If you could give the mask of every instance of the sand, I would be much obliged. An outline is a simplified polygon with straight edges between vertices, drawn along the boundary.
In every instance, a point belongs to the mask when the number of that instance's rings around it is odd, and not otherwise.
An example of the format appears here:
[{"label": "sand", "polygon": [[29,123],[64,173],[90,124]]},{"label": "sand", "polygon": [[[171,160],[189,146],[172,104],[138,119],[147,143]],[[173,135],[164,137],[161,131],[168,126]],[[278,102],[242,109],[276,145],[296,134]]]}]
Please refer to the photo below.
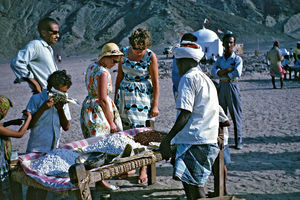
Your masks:
[{"label": "sand", "polygon": [[[243,107],[243,130],[244,148],[240,150],[230,149],[232,162],[228,167],[228,193],[248,200],[287,199],[300,199],[300,156],[299,152],[300,140],[300,105],[300,81],[286,81],[283,89],[273,89],[268,72],[256,73],[254,72],[242,77],[239,83]],[[113,200],[130,199],[185,199],[182,183],[172,179],[172,167],[169,162],[162,161],[157,164],[157,182],[150,186],[136,184],[137,175],[124,180],[110,180],[109,182],[121,187],[120,191],[110,193]],[[7,61],[1,61],[0,66],[0,93],[10,98],[14,104],[4,121],[21,117],[21,112],[25,107],[31,95],[31,91],[26,83],[18,84],[12,84],[15,77]],[[160,99],[159,104],[160,114],[155,123],[155,129],[166,132],[170,130],[174,122],[176,112],[174,108],[174,101],[172,91],[172,82],[170,77],[171,69],[160,70]],[[75,98],[82,102],[87,94],[84,82],[84,74],[87,67],[94,60],[95,56],[87,56],[83,57],[73,57],[63,58],[62,62],[58,64],[60,69],[66,69],[68,73],[72,75],[73,84],[69,91],[69,96]],[[72,118],[70,130],[62,133],[61,144],[83,139],[79,123],[80,108],[70,104]],[[30,131],[21,139],[13,139],[13,148],[21,153],[25,152],[28,138]],[[206,190],[211,192],[213,182],[210,176]],[[64,199],[67,197],[49,195],[47,199]],[[231,126],[229,144],[233,144],[233,130]],[[94,195],[95,199],[99,199],[101,191],[95,191]],[[112,76],[116,76],[116,72],[111,72]],[[170,58],[164,62],[171,62]],[[159,59],[165,59],[161,55]]]}]

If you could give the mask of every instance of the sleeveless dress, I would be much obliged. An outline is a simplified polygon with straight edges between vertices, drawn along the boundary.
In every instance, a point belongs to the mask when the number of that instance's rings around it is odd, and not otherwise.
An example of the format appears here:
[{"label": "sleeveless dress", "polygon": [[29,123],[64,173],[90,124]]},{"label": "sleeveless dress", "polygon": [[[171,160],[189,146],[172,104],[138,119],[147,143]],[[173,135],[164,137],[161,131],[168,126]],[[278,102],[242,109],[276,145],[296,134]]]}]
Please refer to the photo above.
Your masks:
[{"label": "sleeveless dress", "polygon": [[97,85],[97,77],[101,75],[103,72],[107,72],[108,76],[107,87],[107,98],[109,102],[110,111],[113,115],[113,119],[119,131],[123,130],[121,119],[117,108],[114,103],[109,96],[112,92],[112,87],[111,76],[107,69],[101,66],[96,63],[92,63],[88,68],[86,73],[85,80],[86,86],[88,91],[88,95],[85,99],[82,105],[80,120],[82,132],[85,138],[93,137],[94,136],[98,136],[102,134],[110,134],[110,126],[106,118],[102,108],[99,102],[97,92],[98,94]]},{"label": "sleeveless dress", "polygon": [[128,59],[128,52],[130,47],[127,47],[122,50],[125,56],[123,59],[122,69],[124,73],[124,77],[120,84],[118,91],[117,90],[116,102],[122,121],[124,129],[137,128],[146,126],[146,120],[150,119],[150,113],[153,95],[153,88],[151,79],[149,69],[151,62],[152,50],[147,49],[145,54],[143,58],[139,61],[132,61]]}]

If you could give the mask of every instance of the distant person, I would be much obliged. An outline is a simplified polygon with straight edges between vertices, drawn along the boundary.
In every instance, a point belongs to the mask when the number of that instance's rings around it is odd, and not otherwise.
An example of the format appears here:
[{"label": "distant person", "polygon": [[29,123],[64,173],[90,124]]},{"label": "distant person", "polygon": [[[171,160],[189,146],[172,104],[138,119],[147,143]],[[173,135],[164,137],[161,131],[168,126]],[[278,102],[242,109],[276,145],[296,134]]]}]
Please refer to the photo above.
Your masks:
[{"label": "distant person", "polygon": [[296,47],[293,51],[294,62],[295,64],[298,58],[298,55],[300,55],[300,41],[298,41]]},{"label": "distant person", "polygon": [[293,50],[294,49],[290,48],[289,53],[289,59],[292,59],[293,57]]},{"label": "distant person", "polygon": [[50,74],[58,70],[57,66],[54,60],[53,49],[52,51],[51,45],[55,44],[59,37],[59,24],[53,19],[47,17],[39,21],[38,30],[40,35],[37,39],[30,42],[21,50],[18,53],[16,57],[11,60],[11,67],[17,78],[16,77],[15,83],[19,83],[23,81],[27,82],[32,90],[32,94],[41,93],[42,90],[47,88],[47,80]]},{"label": "distant person", "polygon": [[295,73],[294,77],[295,79],[298,78],[300,77],[300,74],[299,77],[297,75],[298,72],[300,72],[300,54],[299,54],[296,61],[294,67],[293,65],[293,69]]},{"label": "distant person", "polygon": [[[19,125],[23,124],[21,119],[13,120],[2,123],[0,123],[0,198],[3,200],[7,200],[12,199],[12,196],[17,197],[15,196],[20,194],[12,194],[13,188],[10,187],[15,187],[15,185],[10,186],[12,185],[11,184],[9,177],[9,168],[10,156],[12,148],[11,143],[10,137],[17,138],[21,138],[25,133],[29,126],[32,117],[29,111],[23,111],[23,113],[26,117],[26,119],[24,123],[21,128],[17,131],[7,128],[8,126],[13,125]],[[7,114],[9,110],[12,105],[11,101],[6,97],[2,95],[0,95],[0,120],[2,120]]]},{"label": "distant person", "polygon": [[292,69],[289,65],[289,55],[285,55],[283,60],[282,62],[282,66],[286,72],[284,75],[284,80],[288,79],[286,78],[287,74],[288,71],[289,73],[289,80],[291,80],[291,77]]},{"label": "distant person", "polygon": [[179,74],[183,75],[180,81],[178,91],[178,96],[176,99],[176,107],[180,112],[173,126],[161,143],[159,148],[163,158],[168,160],[171,156],[171,149],[170,144],[171,142],[177,145],[175,161],[174,165],[173,176],[176,180],[181,180],[188,200],[194,200],[206,197],[204,189],[208,178],[212,171],[212,166],[219,152],[219,148],[217,144],[219,121],[219,106],[216,88],[210,78],[206,75],[197,67],[203,55],[200,45],[192,47],[180,47],[175,49],[175,56]]},{"label": "distant person", "polygon": [[[159,100],[159,87],[158,64],[156,54],[148,48],[152,43],[149,31],[145,28],[138,28],[132,32],[129,38],[130,46],[123,49],[124,57],[122,62],[119,63],[116,81],[115,101],[119,111],[124,129],[129,129],[142,127],[146,127],[146,121],[154,121],[154,118],[159,115],[159,110],[158,106]],[[146,183],[148,179],[145,166],[141,168],[138,183]]]},{"label": "distant person", "polygon": [[62,56],[58,54],[57,53],[56,57],[59,63],[60,62],[62,61]]},{"label": "distant person", "polygon": [[[176,98],[178,93],[178,87],[180,80],[180,79],[182,76],[178,74],[178,71],[176,63],[176,58],[173,59],[172,70],[172,78],[173,88],[173,92],[174,98]],[[183,41],[197,42],[197,37],[191,33],[185,33],[182,37],[180,43]],[[199,67],[201,70],[200,66]]]},{"label": "distant person", "polygon": [[[54,93],[59,93],[66,94],[68,90],[72,84],[71,80],[71,76],[67,74],[65,70],[57,71],[51,74],[48,79],[47,89],[43,89],[41,93],[35,94],[31,97],[28,103],[26,108],[32,115],[32,119],[30,123],[30,130],[31,128],[30,136],[28,141],[26,153],[36,152],[45,153],[49,152],[53,150],[59,146],[59,142],[61,133],[61,128],[65,131],[69,130],[71,117],[68,105],[66,102],[61,99],[49,96],[49,92]],[[29,187],[27,191],[27,199],[42,199],[40,200],[46,199],[47,191],[30,187]]]},{"label": "distant person", "polygon": [[270,62],[270,73],[272,81],[273,89],[277,89],[275,82],[275,76],[279,76],[280,78],[280,87],[283,88],[283,80],[285,71],[284,71],[282,67],[281,62],[283,59],[283,57],[279,48],[279,41],[275,41],[271,50],[267,52],[267,57]]},{"label": "distant person", "polygon": [[229,110],[234,126],[235,148],[239,150],[243,148],[242,139],[242,105],[239,86],[238,84],[238,80],[241,76],[242,72],[243,64],[242,58],[234,53],[233,49],[234,49],[236,42],[235,36],[232,34],[225,34],[223,38],[224,54],[222,57],[218,58],[211,70],[211,75],[219,79],[220,81],[219,86],[219,102],[223,109],[227,115],[227,109]]}]

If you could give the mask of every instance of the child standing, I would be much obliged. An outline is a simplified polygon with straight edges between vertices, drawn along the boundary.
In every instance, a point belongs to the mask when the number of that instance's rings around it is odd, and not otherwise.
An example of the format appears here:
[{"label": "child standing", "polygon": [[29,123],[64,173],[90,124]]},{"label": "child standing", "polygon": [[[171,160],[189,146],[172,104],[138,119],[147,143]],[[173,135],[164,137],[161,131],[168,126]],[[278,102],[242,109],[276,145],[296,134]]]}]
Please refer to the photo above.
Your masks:
[{"label": "child standing", "polygon": [[[2,123],[0,123],[0,195],[1,199],[8,200],[10,197],[11,192],[10,188],[9,173],[9,160],[11,148],[11,144],[10,139],[9,137],[20,138],[24,135],[28,127],[31,120],[31,116],[30,112],[26,111],[23,111],[23,114],[27,116],[27,118],[25,122],[21,128],[17,131],[6,128],[7,126],[12,125],[20,125],[21,120],[14,120]],[[0,120],[2,120],[6,115],[9,109],[12,105],[11,101],[6,97],[2,95],[0,95]]]},{"label": "child standing", "polygon": [[[65,132],[70,128],[70,123],[69,121],[71,118],[68,105],[63,98],[58,98],[49,96],[49,93],[64,94],[67,98],[67,92],[72,84],[70,75],[67,75],[65,70],[58,70],[51,74],[47,80],[48,84],[47,89],[42,90],[42,92],[34,95],[30,98],[29,102],[26,109],[29,110],[32,115],[32,120],[30,124],[31,131],[30,136],[28,143],[26,153],[37,152],[48,152],[58,147],[60,138],[61,126]],[[27,193],[27,199],[46,199],[47,191],[36,189],[29,187]]]},{"label": "child standing", "polygon": [[[231,161],[229,149],[228,140],[229,136],[228,129],[227,127],[230,126],[230,122],[222,107],[220,105],[219,108],[219,127],[218,144],[220,149],[224,149],[224,195],[228,194],[227,193],[226,182],[227,184],[227,166]],[[217,184],[216,178],[218,171],[218,167],[216,166],[218,163],[219,162],[214,162],[213,169],[213,173],[215,177],[214,186],[215,190],[217,186]],[[211,197],[209,198],[220,196],[214,192],[210,193],[208,193],[208,197]]]}]

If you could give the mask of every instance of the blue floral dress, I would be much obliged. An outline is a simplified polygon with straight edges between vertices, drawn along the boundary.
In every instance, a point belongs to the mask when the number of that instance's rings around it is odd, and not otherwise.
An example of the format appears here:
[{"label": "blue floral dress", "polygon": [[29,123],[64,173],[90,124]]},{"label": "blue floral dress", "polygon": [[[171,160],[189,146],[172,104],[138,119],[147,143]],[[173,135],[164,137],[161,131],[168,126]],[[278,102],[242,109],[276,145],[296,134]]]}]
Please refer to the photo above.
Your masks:
[{"label": "blue floral dress", "polygon": [[[110,126],[106,118],[98,99],[97,79],[103,72],[107,72],[108,76],[107,87],[107,92],[109,96],[112,92],[112,87],[111,76],[107,69],[103,67],[98,65],[97,63],[92,63],[88,68],[86,74],[85,81],[88,92],[88,96],[85,99],[82,105],[80,121],[81,125],[82,132],[85,138],[93,137],[94,136],[98,136],[102,134],[110,134]],[[107,97],[109,103],[110,111],[113,115],[113,119],[119,131],[123,131],[122,122],[118,110],[114,103],[108,95]]]},{"label": "blue floral dress", "polygon": [[151,79],[149,69],[151,62],[152,51],[148,49],[147,50],[144,57],[139,61],[132,61],[128,59],[128,52],[130,47],[126,47],[128,48],[124,48],[123,52],[125,56],[123,60],[122,69],[124,73],[124,77],[119,86],[117,93],[116,103],[121,117],[124,129],[137,128],[146,126],[146,120],[150,119],[150,113],[153,96],[153,88]]}]

